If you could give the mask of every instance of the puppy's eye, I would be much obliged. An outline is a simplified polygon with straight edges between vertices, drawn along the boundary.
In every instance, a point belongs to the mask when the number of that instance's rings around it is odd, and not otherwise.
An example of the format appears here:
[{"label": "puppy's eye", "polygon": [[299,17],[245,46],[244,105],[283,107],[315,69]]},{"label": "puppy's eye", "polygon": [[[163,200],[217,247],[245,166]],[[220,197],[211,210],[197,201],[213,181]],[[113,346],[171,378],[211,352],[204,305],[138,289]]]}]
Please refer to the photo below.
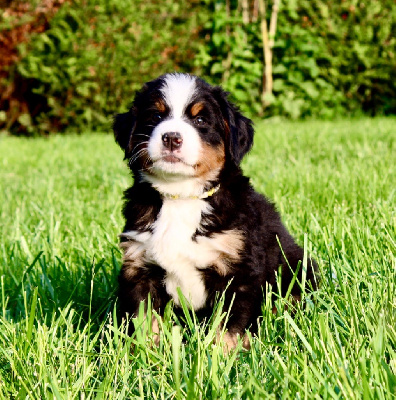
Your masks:
[{"label": "puppy's eye", "polygon": [[152,116],[152,119],[153,121],[158,123],[158,122],[162,121],[162,116],[159,112],[155,112]]},{"label": "puppy's eye", "polygon": [[193,120],[195,121],[193,121],[195,125],[200,126],[204,125],[205,124],[205,120],[202,116],[198,116]]}]

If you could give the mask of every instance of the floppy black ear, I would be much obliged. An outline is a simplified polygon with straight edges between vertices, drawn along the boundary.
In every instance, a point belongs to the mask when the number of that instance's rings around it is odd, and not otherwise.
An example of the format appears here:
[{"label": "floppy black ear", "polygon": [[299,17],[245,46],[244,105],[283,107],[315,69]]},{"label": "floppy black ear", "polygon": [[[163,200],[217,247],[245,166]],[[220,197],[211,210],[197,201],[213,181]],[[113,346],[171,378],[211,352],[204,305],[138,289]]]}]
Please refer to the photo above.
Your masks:
[{"label": "floppy black ear", "polygon": [[253,128],[253,122],[249,119],[242,115],[238,108],[227,99],[227,93],[223,91],[220,87],[216,87],[216,92],[217,98],[219,102],[224,120],[226,130],[228,134],[228,144],[227,142],[230,158],[237,165],[239,165],[243,157],[251,148],[253,144],[254,129]]},{"label": "floppy black ear", "polygon": [[115,139],[119,145],[125,152],[125,158],[129,158],[131,154],[132,150],[132,135],[136,125],[136,118],[131,109],[128,113],[117,114],[114,118],[113,128]]},{"label": "floppy black ear", "polygon": [[251,120],[243,116],[238,109],[236,109],[232,104],[228,109],[228,124],[230,133],[229,136],[229,148],[232,159],[238,166],[244,156],[251,148],[253,144],[253,139],[254,133],[253,124]]}]

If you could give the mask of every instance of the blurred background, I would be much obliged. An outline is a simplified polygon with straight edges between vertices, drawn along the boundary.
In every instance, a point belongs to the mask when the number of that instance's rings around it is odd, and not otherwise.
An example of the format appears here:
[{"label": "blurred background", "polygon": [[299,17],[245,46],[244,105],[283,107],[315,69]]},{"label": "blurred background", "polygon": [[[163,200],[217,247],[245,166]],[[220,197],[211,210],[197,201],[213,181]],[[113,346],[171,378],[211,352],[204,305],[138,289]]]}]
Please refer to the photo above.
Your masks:
[{"label": "blurred background", "polygon": [[227,89],[245,113],[254,118],[333,118],[365,115],[388,115],[396,113],[396,2],[392,0],[359,1],[355,0],[200,0],[0,0],[0,133],[35,136],[63,132],[110,131],[112,116],[117,112],[125,111],[142,84],[166,72],[178,71],[196,74]]}]

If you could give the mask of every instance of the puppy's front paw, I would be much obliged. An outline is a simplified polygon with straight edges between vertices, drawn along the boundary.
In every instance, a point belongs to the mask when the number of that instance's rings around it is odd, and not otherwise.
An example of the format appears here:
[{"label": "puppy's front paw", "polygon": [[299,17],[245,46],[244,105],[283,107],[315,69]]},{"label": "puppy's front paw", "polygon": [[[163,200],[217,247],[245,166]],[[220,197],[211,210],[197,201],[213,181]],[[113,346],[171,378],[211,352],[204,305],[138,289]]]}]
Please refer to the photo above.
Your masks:
[{"label": "puppy's front paw", "polygon": [[[221,334],[221,330],[220,332],[219,330],[216,336],[216,344],[221,345],[222,345],[224,355],[227,355],[234,350],[235,350],[238,344],[238,339],[240,338],[240,334],[238,333],[232,333],[228,331],[227,331],[223,334]],[[250,345],[250,341],[248,335],[245,333],[242,338],[242,345],[244,349],[249,350],[251,346]]]}]

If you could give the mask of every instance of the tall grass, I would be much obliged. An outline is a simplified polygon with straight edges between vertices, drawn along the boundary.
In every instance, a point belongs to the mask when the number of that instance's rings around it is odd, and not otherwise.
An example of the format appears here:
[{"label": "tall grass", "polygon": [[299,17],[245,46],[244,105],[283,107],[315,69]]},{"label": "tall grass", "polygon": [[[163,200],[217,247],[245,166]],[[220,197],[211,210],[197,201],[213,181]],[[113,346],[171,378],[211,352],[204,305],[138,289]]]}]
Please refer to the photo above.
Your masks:
[{"label": "tall grass", "polygon": [[130,339],[116,319],[116,281],[121,259],[117,236],[123,225],[121,215],[122,193],[131,181],[119,150],[110,136],[94,135],[30,139],[0,138],[0,275],[1,279],[0,318],[0,399],[120,399],[133,398],[220,399],[243,398],[288,399],[339,398],[388,399],[396,395],[395,240],[395,119],[380,119],[330,122],[258,123],[254,149],[242,165],[256,188],[275,201],[287,226],[297,239],[320,262],[321,288],[302,305],[290,305],[287,299],[277,299],[277,313],[273,315],[270,297],[264,302],[261,328],[248,353],[240,348],[228,356],[212,342],[223,315],[216,311],[210,321],[199,322],[188,310],[181,317],[169,306],[161,323],[162,337],[159,348],[153,345],[153,338],[141,315],[135,323],[138,329]]}]

